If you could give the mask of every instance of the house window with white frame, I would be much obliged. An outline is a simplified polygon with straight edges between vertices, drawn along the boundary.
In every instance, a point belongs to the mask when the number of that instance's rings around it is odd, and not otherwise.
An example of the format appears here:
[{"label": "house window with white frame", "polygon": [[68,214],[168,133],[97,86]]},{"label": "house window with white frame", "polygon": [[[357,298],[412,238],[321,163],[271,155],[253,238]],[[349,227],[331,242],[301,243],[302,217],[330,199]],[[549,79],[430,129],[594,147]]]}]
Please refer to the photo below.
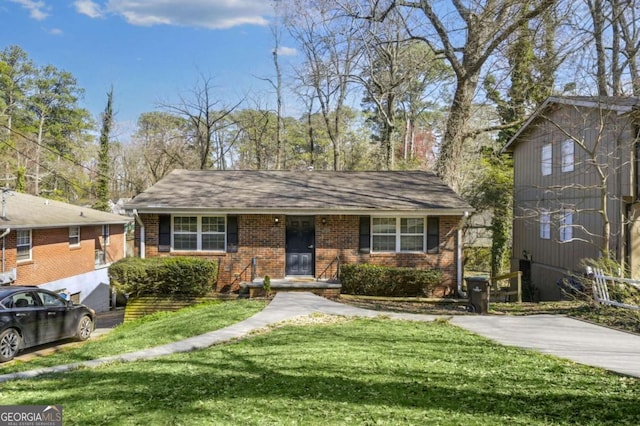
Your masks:
[{"label": "house window with white frame", "polygon": [[376,252],[396,252],[396,218],[372,218],[372,239],[373,241],[372,250]]},{"label": "house window with white frame", "polygon": [[31,230],[17,230],[17,261],[26,261],[31,260],[32,252],[32,234]]},{"label": "house window with white frame", "polygon": [[70,247],[78,247],[80,244],[80,227],[78,226],[73,226],[69,227],[69,243]]},{"label": "house window with white frame", "polygon": [[551,239],[551,215],[548,210],[542,210],[540,213],[540,239]]},{"label": "house window with white frame", "polygon": [[107,225],[102,225],[102,234],[103,244],[104,246],[108,246],[110,243],[110,225],[106,224]]},{"label": "house window with white frame", "polygon": [[172,234],[173,242],[173,249],[177,251],[224,251],[226,247],[226,216],[173,216],[173,230]]},{"label": "house window with white frame", "polygon": [[566,242],[570,241],[573,237],[572,233],[573,227],[573,212],[569,210],[563,210],[561,214],[560,221],[559,234],[559,240],[562,242]]},{"label": "house window with white frame", "polygon": [[561,146],[562,160],[561,168],[562,172],[570,172],[574,170],[574,161],[575,163],[574,154],[574,141],[570,140],[563,141]]},{"label": "house window with white frame", "polygon": [[544,144],[541,151],[541,172],[543,176],[551,175],[552,171],[552,143]]},{"label": "house window with white frame", "polygon": [[400,251],[424,251],[424,218],[400,218]]},{"label": "house window with white frame", "polygon": [[372,248],[374,252],[424,252],[425,242],[425,219],[420,217],[415,218],[413,217],[406,218],[394,217],[374,217],[372,220]]},{"label": "house window with white frame", "polygon": [[225,225],[225,217],[221,216],[216,216],[212,217],[201,217],[201,228],[202,250],[211,251],[221,251],[225,250],[225,240],[226,236]]}]

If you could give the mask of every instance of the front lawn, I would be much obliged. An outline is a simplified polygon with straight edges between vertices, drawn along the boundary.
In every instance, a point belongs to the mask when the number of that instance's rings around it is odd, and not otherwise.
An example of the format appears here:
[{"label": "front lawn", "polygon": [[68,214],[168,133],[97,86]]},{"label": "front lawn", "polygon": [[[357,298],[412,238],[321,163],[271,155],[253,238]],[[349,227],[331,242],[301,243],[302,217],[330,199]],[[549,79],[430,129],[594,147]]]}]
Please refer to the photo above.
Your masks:
[{"label": "front lawn", "polygon": [[0,384],[0,404],[62,404],[65,425],[141,424],[158,425],[266,425],[317,425],[387,424],[442,425],[603,425],[640,424],[640,381],[536,353],[499,345],[442,321],[426,323],[378,319],[347,320],[335,317],[313,316],[313,325],[300,321],[237,342],[146,361],[106,366]]},{"label": "front lawn", "polygon": [[61,351],[44,357],[32,359],[26,362],[15,360],[11,362],[0,364],[0,374],[4,374],[38,368],[78,362],[144,349],[180,340],[212,331],[237,323],[261,311],[266,305],[266,301],[250,300],[238,300],[234,301],[215,301],[186,308],[176,312],[161,312],[146,316],[137,320],[121,324],[107,334],[97,339],[81,343],[76,347],[66,348]]}]

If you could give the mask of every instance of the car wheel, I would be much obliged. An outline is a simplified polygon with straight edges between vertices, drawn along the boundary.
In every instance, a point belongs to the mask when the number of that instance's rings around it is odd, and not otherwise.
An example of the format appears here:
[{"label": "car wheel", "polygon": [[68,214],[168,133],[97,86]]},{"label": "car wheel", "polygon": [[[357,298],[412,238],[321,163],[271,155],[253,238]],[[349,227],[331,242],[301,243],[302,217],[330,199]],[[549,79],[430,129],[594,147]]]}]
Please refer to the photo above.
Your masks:
[{"label": "car wheel", "polygon": [[78,324],[76,338],[81,341],[87,340],[90,336],[93,329],[93,321],[88,315],[84,315],[81,319]]},{"label": "car wheel", "polygon": [[9,361],[15,357],[20,348],[21,342],[21,337],[19,333],[16,329],[11,328],[4,331],[0,334],[0,362],[5,362]]}]

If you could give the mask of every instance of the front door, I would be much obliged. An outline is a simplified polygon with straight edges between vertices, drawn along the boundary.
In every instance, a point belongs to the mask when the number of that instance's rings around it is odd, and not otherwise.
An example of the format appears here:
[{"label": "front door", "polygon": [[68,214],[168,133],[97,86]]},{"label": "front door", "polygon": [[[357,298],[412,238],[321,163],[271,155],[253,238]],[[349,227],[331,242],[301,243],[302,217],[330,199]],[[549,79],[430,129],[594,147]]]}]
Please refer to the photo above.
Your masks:
[{"label": "front door", "polygon": [[311,216],[288,216],[286,222],[286,275],[305,275],[312,276],[314,272],[314,263],[315,217]]}]

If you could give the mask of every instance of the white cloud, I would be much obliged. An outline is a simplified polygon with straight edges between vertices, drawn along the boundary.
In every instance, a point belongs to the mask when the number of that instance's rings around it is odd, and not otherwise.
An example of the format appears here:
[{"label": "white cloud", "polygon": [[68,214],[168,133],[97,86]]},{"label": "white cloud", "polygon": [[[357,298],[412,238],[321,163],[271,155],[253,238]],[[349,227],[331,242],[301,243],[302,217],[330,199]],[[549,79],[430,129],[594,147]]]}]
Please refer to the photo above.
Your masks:
[{"label": "white cloud", "polygon": [[99,4],[91,0],[76,0],[74,3],[77,12],[92,18],[97,18],[102,16],[102,12],[101,8]]},{"label": "white cloud", "polygon": [[20,4],[21,6],[29,11],[30,17],[36,20],[43,20],[49,15],[48,11],[52,8],[46,5],[44,1],[26,0],[8,0],[14,3]]},{"label": "white cloud", "polygon": [[[122,16],[129,24],[141,26],[168,25],[191,27],[200,27],[212,29],[223,29],[241,25],[266,25],[268,22],[267,18],[274,13],[270,1],[264,0],[148,0],[144,1],[136,0],[108,0],[103,7],[95,1],[89,0],[77,0],[75,4],[78,11],[86,15],[91,16],[87,11],[102,11],[112,14]],[[80,9],[79,4],[88,9]]]},{"label": "white cloud", "polygon": [[61,35],[63,34],[63,30],[58,28],[51,28],[48,32],[53,35]]},{"label": "white cloud", "polygon": [[278,48],[278,54],[281,56],[296,56],[298,52],[296,52],[298,51],[294,48],[283,46],[282,46]]}]

